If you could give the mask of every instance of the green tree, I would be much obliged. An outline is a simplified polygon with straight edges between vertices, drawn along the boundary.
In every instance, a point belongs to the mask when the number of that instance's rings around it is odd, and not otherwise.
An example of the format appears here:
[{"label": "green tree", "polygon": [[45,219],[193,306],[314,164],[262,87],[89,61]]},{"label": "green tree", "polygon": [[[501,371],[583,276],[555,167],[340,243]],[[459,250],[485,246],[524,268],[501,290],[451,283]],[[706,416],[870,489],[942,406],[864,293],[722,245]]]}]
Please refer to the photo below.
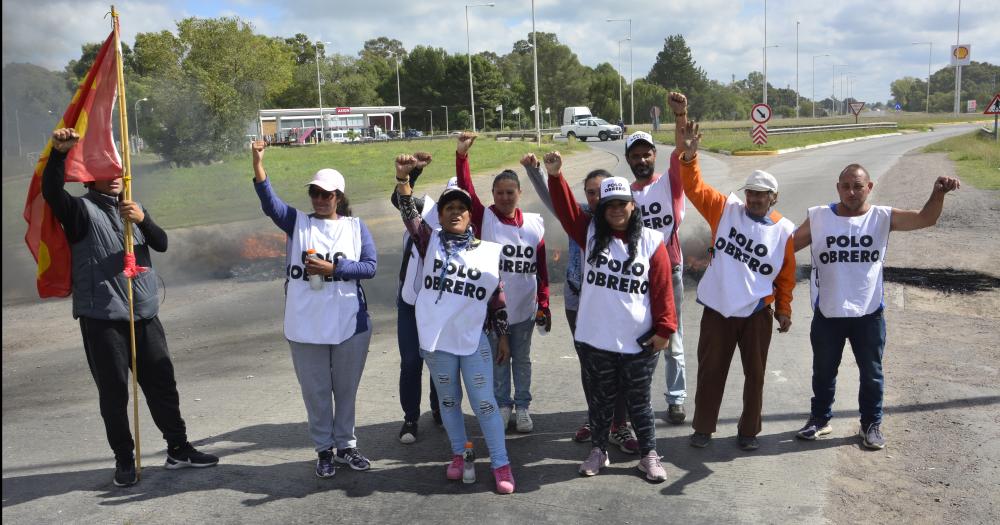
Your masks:
[{"label": "green tree", "polygon": [[703,70],[697,66],[683,36],[678,34],[668,36],[665,40],[664,47],[658,54],[655,62],[645,79],[649,82],[656,84],[669,90],[677,90],[692,94],[699,93],[705,85],[707,78]]}]

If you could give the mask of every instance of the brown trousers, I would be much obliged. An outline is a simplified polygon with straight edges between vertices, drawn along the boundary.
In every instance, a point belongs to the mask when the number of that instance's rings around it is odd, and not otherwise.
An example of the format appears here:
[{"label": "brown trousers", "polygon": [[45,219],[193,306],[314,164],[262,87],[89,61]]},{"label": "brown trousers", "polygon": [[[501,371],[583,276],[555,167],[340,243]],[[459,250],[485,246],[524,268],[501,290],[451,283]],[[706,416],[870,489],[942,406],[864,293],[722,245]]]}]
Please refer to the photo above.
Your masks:
[{"label": "brown trousers", "polygon": [[736,317],[726,318],[713,309],[706,307],[702,316],[697,354],[698,360],[697,385],[693,426],[696,432],[710,434],[715,431],[728,373],[735,349],[739,347],[744,376],[743,409],[738,426],[738,433],[743,436],[756,436],[761,430],[761,414],[766,361],[773,325],[773,308],[769,305],[747,317]]}]

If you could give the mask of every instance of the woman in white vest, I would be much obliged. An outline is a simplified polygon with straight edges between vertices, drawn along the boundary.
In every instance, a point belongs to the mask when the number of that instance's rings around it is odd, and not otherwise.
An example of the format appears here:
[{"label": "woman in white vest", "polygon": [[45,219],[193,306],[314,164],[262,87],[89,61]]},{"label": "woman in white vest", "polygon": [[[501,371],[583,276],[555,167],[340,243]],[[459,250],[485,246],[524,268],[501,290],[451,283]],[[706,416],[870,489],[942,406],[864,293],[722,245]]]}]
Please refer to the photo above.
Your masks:
[{"label": "woman in white vest", "polygon": [[544,159],[549,178],[549,191],[556,214],[568,235],[584,249],[583,277],[575,337],[579,350],[583,378],[587,384],[592,450],[579,469],[581,475],[592,476],[609,463],[607,451],[608,435],[612,422],[616,396],[624,394],[628,411],[639,443],[641,458],[637,467],[649,481],[659,482],[667,479],[655,446],[655,425],[651,402],[651,381],[658,359],[658,353],[668,346],[670,336],[677,328],[671,281],[671,266],[661,233],[642,225],[641,213],[636,207],[628,181],[620,176],[601,180],[600,199],[591,219],[578,205],[561,172],[561,159],[558,152],[550,152]]},{"label": "woman in white vest", "polygon": [[288,206],[273,192],[263,166],[265,142],[254,142],[253,147],[254,184],[264,212],[288,237],[286,260],[286,291],[284,332],[291,349],[292,359],[307,411],[310,435],[318,455],[315,473],[318,477],[329,478],[335,474],[334,462],[345,464],[355,470],[368,470],[371,462],[358,450],[355,432],[355,402],[371,339],[371,324],[360,280],[374,277],[377,265],[375,245],[367,228],[360,219],[351,216],[343,176],[334,169],[320,169],[307,185],[314,213],[307,213]]},{"label": "woman in white vest", "polygon": [[497,493],[511,494],[515,487],[504,439],[504,428],[493,392],[493,355],[486,332],[492,331],[498,338],[497,362],[505,360],[509,354],[507,314],[499,270],[502,246],[476,238],[470,224],[471,197],[461,188],[447,188],[437,201],[439,228],[432,229],[415,208],[408,176],[417,160],[406,154],[396,158],[396,181],[401,216],[423,259],[415,308],[421,353],[436,384],[443,423],[451,443],[452,459],[445,473],[449,480],[463,479],[465,448],[467,437],[461,405],[463,395],[460,381],[464,381],[470,404],[478,420],[488,448]]},{"label": "woman in white vest", "polygon": [[[520,182],[515,172],[506,169],[494,178],[492,187],[493,205],[485,207],[477,196],[471,177],[468,153],[477,137],[473,132],[463,132],[458,138],[456,153],[456,174],[459,187],[470,193],[472,226],[483,240],[499,243],[502,247],[500,273],[504,285],[509,325],[510,359],[494,366],[494,394],[499,404],[502,421],[506,427],[512,413],[516,413],[516,430],[525,434],[534,430],[529,411],[531,400],[531,364],[530,351],[533,329],[536,322],[545,326],[546,331],[551,331],[551,315],[548,302],[548,284],[543,219],[539,214],[523,212],[518,206],[521,193]],[[497,337],[490,335],[490,343],[495,353],[498,344]],[[513,398],[510,392],[513,378]]]}]

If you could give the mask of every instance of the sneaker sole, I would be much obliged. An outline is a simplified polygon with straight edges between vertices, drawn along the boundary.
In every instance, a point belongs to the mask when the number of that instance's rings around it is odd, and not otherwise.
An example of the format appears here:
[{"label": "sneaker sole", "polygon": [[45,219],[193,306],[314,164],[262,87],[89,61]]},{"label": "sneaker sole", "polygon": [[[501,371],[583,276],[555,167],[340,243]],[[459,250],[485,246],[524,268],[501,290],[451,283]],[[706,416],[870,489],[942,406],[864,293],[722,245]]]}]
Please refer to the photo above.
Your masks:
[{"label": "sneaker sole", "polygon": [[579,471],[580,475],[589,477],[597,475],[600,471],[601,468],[609,467],[610,463],[610,459],[605,459],[602,466],[596,471],[586,471],[581,468]]},{"label": "sneaker sole", "polygon": [[699,449],[707,448],[707,446],[711,443],[710,439],[709,441],[702,444],[702,443],[689,442],[690,446],[696,448],[701,448]]},{"label": "sneaker sole", "polygon": [[346,465],[353,470],[358,471],[366,471],[371,469],[370,462],[367,466],[360,468],[356,467],[347,460],[342,459],[336,456],[335,455],[334,460],[337,463]]},{"label": "sneaker sole", "polygon": [[416,442],[417,438],[412,434],[405,434],[399,437],[399,441],[404,444],[412,444]]},{"label": "sneaker sole", "polygon": [[136,479],[130,482],[126,483],[121,483],[114,479],[113,480],[114,487],[115,486],[120,488],[132,486],[138,483],[138,480]]},{"label": "sneaker sole", "polygon": [[583,437],[582,438],[576,435],[574,435],[573,440],[574,441],[578,443],[587,443],[591,441],[591,435],[588,434],[587,436]]},{"label": "sneaker sole", "polygon": [[644,474],[645,474],[645,478],[649,481],[653,482],[657,482],[657,483],[666,481],[666,474],[662,477],[651,477],[649,473],[645,470],[641,464],[637,466],[638,470]]},{"label": "sneaker sole", "polygon": [[812,441],[817,439],[819,437],[827,435],[832,432],[832,426],[827,426],[818,430],[812,436],[808,436],[804,435],[800,432],[796,432],[796,437],[799,439]]},{"label": "sneaker sole", "polygon": [[169,470],[176,470],[186,468],[205,468],[214,466],[218,464],[218,462],[206,463],[195,463],[188,461],[181,461],[170,459],[165,461],[164,467]]},{"label": "sneaker sole", "polygon": [[318,478],[323,479],[328,479],[334,477],[336,471],[335,470],[328,475],[325,475],[318,473],[320,472],[315,472],[315,474]]}]

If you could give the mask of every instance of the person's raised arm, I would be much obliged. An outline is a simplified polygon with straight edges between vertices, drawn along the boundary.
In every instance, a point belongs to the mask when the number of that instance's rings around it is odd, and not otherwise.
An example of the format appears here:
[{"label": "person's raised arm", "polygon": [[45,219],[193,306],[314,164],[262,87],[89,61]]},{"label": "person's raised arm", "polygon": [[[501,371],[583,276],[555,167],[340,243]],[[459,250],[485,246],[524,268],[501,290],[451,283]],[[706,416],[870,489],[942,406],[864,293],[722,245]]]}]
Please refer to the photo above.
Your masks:
[{"label": "person's raised arm", "polygon": [[689,121],[684,128],[682,142],[684,149],[680,164],[680,172],[685,194],[710,225],[714,236],[715,230],[722,216],[727,197],[706,183],[701,176],[697,154],[700,141],[702,137],[697,123]]},{"label": "person's raised arm", "polygon": [[522,157],[520,164],[525,167],[528,177],[538,196],[541,201],[551,213],[555,214],[551,198],[548,191],[546,177],[541,171],[540,162],[533,153],[528,153]]},{"label": "person's raised arm", "polygon": [[[417,164],[409,174],[409,186],[414,189],[416,181],[422,173],[423,169],[432,162],[432,155],[427,152],[417,152],[412,155],[417,160]],[[399,209],[398,198],[394,188],[390,196],[390,202],[397,210]],[[418,211],[423,212],[424,200],[422,197],[415,197],[414,202]]]},{"label": "person's raised arm", "polygon": [[413,156],[404,154],[396,157],[394,166],[395,168],[396,192],[398,196],[399,209],[403,223],[418,249],[418,253],[424,257],[433,230],[423,221],[421,214],[416,208],[412,194],[412,189],[409,179],[409,174],[418,162]]},{"label": "person's raised arm", "polygon": [[264,154],[268,143],[261,141],[254,141],[251,146],[252,156],[252,164],[254,172],[254,187],[260,201],[262,210],[277,226],[289,236],[293,234],[297,211],[295,208],[289,206],[277,196],[270,184],[263,163]]},{"label": "person's raised arm", "polygon": [[581,247],[586,246],[587,229],[591,219],[576,201],[561,171],[562,160],[561,155],[557,150],[546,154],[544,158],[545,167],[548,174],[548,188],[552,201],[554,213],[568,236]]},{"label": "person's raised arm", "polygon": [[684,94],[677,92],[670,92],[667,98],[667,102],[668,106],[674,114],[675,120],[675,147],[674,151],[679,155],[683,153],[684,130],[688,120],[687,115],[688,101]]},{"label": "person's raised arm", "polygon": [[910,231],[924,228],[934,225],[942,213],[945,193],[961,188],[959,179],[953,177],[941,176],[935,182],[930,197],[921,210],[903,210],[892,208],[890,231]]},{"label": "person's raised arm", "polygon": [[42,175],[41,188],[42,197],[48,204],[57,220],[61,223],[68,242],[72,244],[82,239],[86,232],[88,217],[82,204],[65,190],[65,160],[70,149],[81,139],[74,128],[61,128],[52,132],[52,147]]},{"label": "person's raised arm", "polygon": [[456,175],[458,183],[458,187],[468,192],[472,200],[471,219],[477,235],[481,235],[481,229],[485,208],[475,191],[471,176],[471,172],[468,154],[478,135],[472,132],[466,131],[460,134],[457,140],[456,153]]}]

